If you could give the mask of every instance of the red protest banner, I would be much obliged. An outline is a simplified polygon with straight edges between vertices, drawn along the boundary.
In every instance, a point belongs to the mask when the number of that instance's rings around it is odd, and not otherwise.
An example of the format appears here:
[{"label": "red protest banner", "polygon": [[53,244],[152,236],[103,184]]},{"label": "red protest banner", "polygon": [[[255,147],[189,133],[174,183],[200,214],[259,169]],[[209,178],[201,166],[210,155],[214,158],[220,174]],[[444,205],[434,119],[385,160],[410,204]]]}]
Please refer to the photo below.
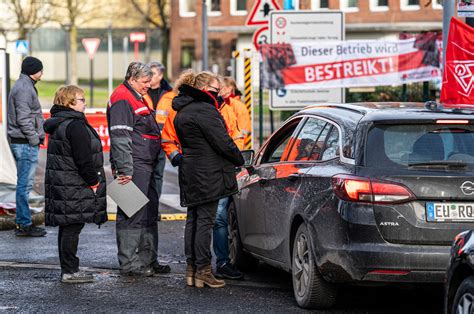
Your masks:
[{"label": "red protest banner", "polygon": [[452,18],[451,21],[447,44],[446,55],[441,93],[440,98],[440,102],[448,106],[459,105],[474,105],[474,95],[473,91],[474,81],[473,77],[474,67],[474,28],[471,27],[455,18]]}]

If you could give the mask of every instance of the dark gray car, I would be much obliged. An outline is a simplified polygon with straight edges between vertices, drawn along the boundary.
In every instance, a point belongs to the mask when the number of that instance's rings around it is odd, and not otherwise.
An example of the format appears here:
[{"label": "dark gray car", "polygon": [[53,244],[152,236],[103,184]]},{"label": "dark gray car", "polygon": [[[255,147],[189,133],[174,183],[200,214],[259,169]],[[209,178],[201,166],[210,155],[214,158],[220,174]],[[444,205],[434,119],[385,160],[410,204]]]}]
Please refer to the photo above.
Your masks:
[{"label": "dark gray car", "polygon": [[368,103],[353,105],[330,105],[309,107],[291,117],[270,137],[238,176],[240,192],[233,197],[229,210],[231,256],[236,265],[244,269],[250,267],[258,259],[292,273],[295,298],[301,307],[327,308],[334,304],[339,283],[401,282],[442,282],[448,261],[451,241],[459,231],[474,228],[474,116],[471,110],[445,109],[431,105],[399,103]]}]

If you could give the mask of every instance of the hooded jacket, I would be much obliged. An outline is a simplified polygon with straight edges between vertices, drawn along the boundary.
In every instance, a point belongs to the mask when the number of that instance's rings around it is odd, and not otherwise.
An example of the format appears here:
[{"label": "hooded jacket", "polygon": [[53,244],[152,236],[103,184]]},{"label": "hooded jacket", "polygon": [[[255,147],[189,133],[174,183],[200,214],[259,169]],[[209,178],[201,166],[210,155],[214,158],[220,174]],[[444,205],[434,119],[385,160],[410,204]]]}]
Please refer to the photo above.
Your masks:
[{"label": "hooded jacket", "polygon": [[[75,223],[92,223],[101,224],[107,220],[106,207],[106,190],[105,173],[103,167],[102,145],[98,134],[87,121],[84,114],[62,106],[53,106],[51,110],[51,118],[44,123],[44,130],[49,134],[45,178],[45,218],[47,226],[63,226]],[[96,193],[92,190],[91,186],[98,184]]]},{"label": "hooded jacket", "polygon": [[182,85],[179,90],[179,94],[174,98],[172,106],[177,112],[174,122],[177,136],[181,145],[183,157],[179,169],[179,181],[182,206],[195,206],[218,200],[224,197],[237,193],[238,189],[235,173],[235,167],[243,165],[244,160],[239,150],[229,135],[223,118],[219,112],[216,99],[210,94],[187,85]]}]

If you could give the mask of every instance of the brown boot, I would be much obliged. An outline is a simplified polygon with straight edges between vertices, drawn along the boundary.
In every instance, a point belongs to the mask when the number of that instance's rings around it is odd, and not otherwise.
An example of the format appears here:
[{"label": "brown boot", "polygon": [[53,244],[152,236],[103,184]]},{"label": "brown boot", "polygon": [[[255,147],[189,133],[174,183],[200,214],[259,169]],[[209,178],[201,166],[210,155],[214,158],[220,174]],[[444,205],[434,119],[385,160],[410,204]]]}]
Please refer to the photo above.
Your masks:
[{"label": "brown boot", "polygon": [[200,288],[204,287],[204,284],[211,288],[220,288],[225,286],[225,282],[223,280],[219,280],[215,278],[213,274],[212,275],[211,265],[209,265],[199,270],[197,270],[195,277],[195,287]]},{"label": "brown boot", "polygon": [[186,276],[185,274],[186,280],[186,285],[191,287],[194,286],[194,278],[196,273],[196,269],[195,266],[188,264],[186,270]]}]

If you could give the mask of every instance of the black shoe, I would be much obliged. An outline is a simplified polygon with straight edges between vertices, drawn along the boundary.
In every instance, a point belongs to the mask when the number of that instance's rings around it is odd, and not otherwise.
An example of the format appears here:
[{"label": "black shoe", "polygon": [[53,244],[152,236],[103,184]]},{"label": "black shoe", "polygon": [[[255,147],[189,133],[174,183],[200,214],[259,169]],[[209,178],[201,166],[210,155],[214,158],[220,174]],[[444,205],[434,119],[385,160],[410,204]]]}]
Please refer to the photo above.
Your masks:
[{"label": "black shoe", "polygon": [[226,263],[221,266],[217,267],[215,276],[219,278],[224,278],[237,280],[235,279],[242,279],[245,275],[235,268],[230,264]]},{"label": "black shoe", "polygon": [[17,225],[17,229],[15,231],[15,235],[21,237],[42,237],[46,235],[47,233],[45,229],[31,225],[26,227],[24,227]]},{"label": "black shoe", "polygon": [[154,275],[155,273],[155,272],[152,267],[148,267],[144,268],[136,269],[130,271],[124,272],[125,271],[120,271],[120,273],[122,276],[133,277],[150,277]]},{"label": "black shoe", "polygon": [[155,262],[152,266],[153,269],[155,273],[160,274],[170,273],[171,269],[169,265],[164,264],[160,264],[157,262]]}]

